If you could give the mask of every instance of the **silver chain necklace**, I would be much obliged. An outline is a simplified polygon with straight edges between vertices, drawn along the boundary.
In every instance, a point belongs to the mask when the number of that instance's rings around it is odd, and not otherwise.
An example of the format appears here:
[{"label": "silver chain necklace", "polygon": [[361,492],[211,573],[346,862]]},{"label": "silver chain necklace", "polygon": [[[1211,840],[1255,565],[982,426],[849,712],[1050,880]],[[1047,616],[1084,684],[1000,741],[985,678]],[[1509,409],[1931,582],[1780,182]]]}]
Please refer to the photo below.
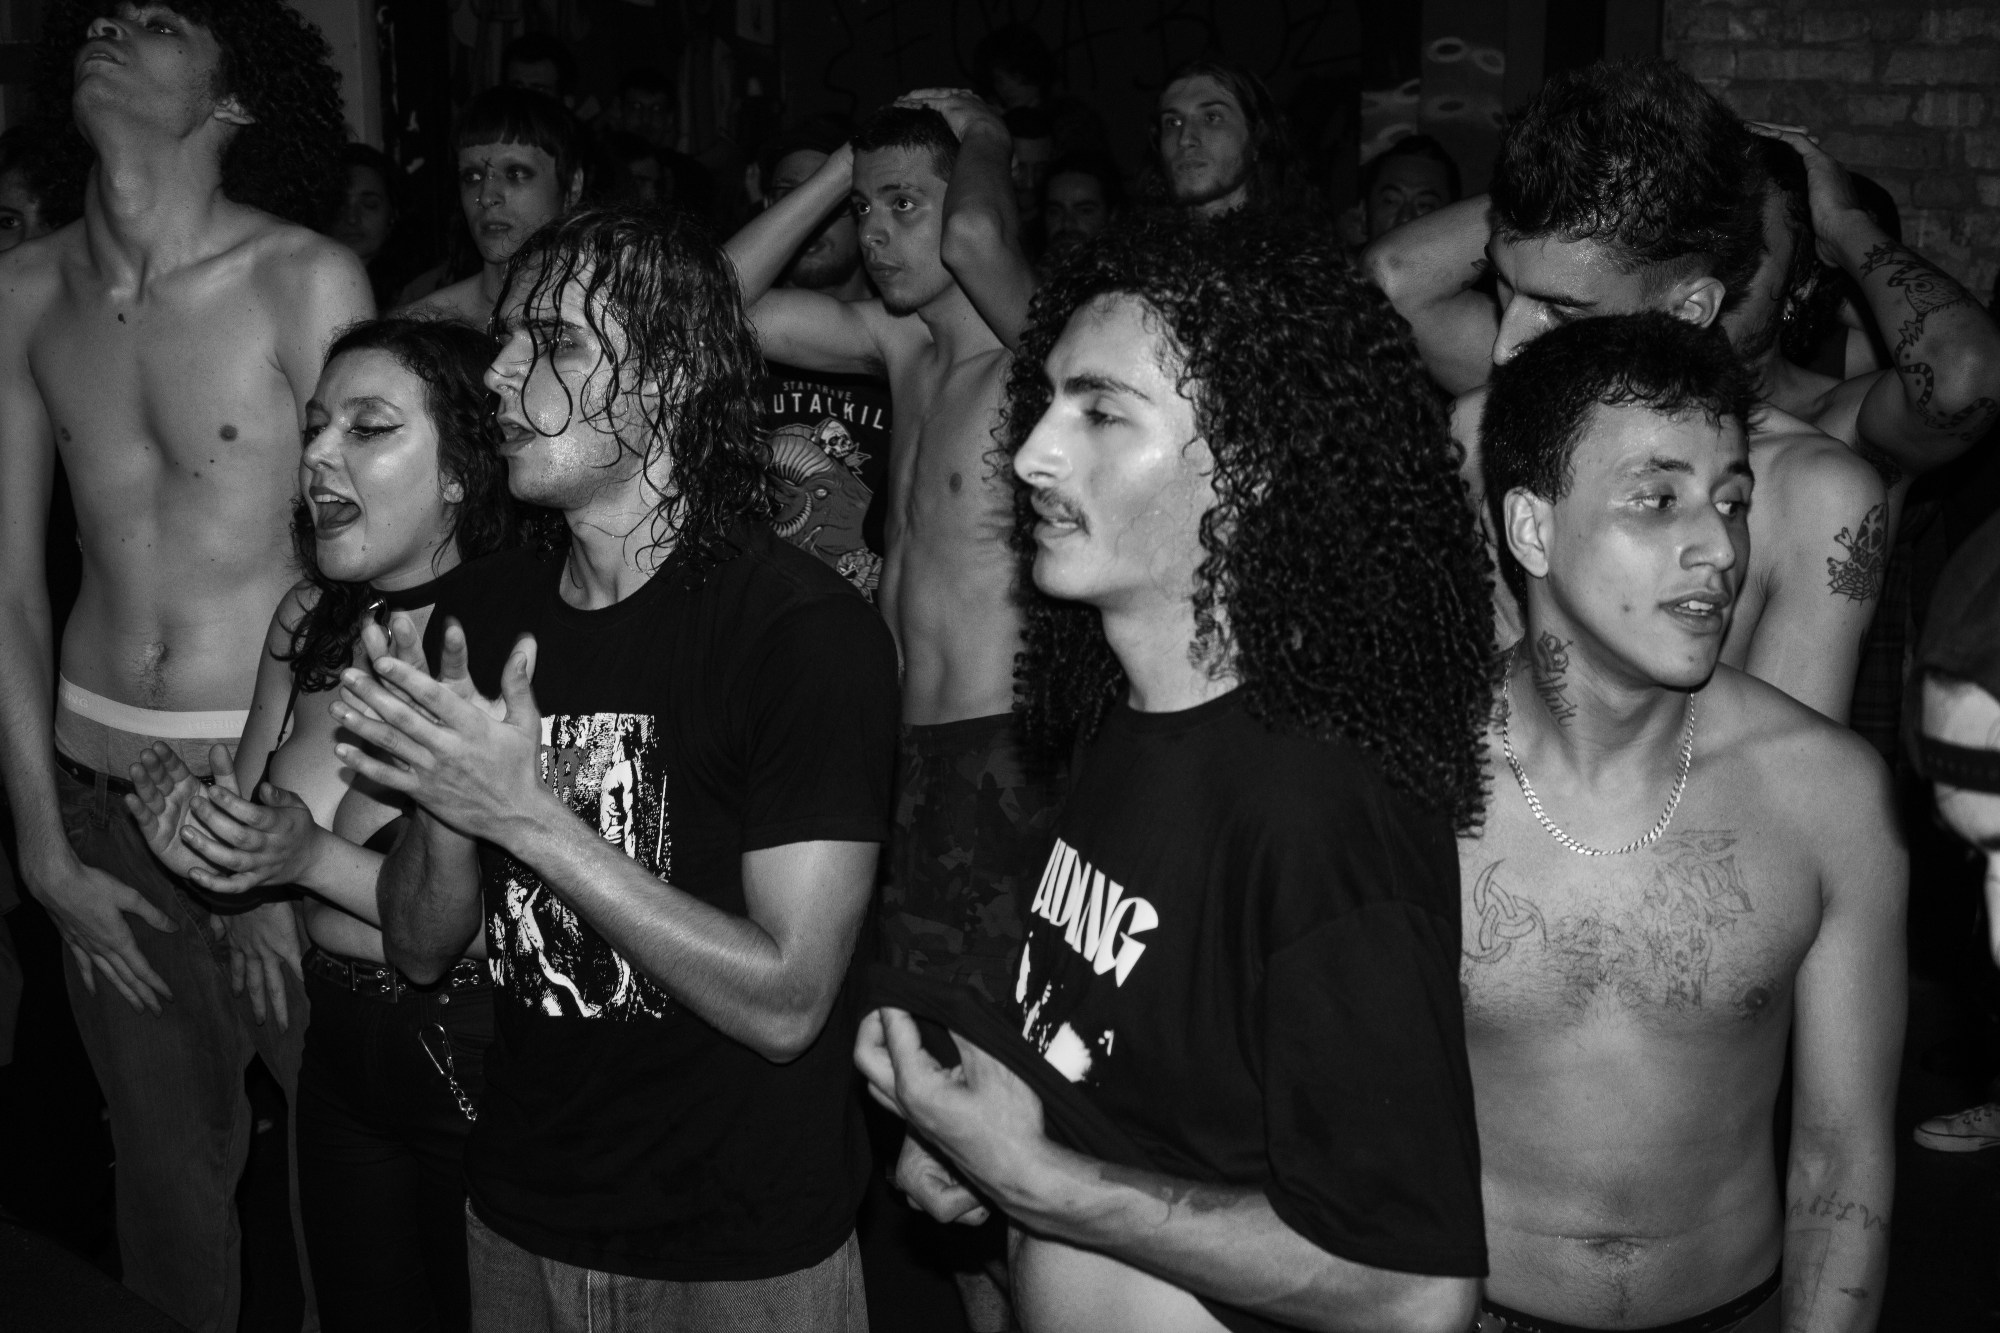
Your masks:
[{"label": "silver chain necklace", "polygon": [[1512,748],[1509,725],[1511,706],[1511,676],[1508,683],[1509,695],[1501,719],[1503,753],[1531,811],[1544,830],[1566,849],[1583,856],[1621,855],[1642,849],[1659,839],[1668,827],[1684,791],[1691,766],[1696,714],[1695,695],[1690,691],[1687,704],[1685,731],[1678,762],[1678,772],[1664,810],[1647,835],[1620,847],[1608,850],[1591,847],[1568,835],[1549,818]]}]

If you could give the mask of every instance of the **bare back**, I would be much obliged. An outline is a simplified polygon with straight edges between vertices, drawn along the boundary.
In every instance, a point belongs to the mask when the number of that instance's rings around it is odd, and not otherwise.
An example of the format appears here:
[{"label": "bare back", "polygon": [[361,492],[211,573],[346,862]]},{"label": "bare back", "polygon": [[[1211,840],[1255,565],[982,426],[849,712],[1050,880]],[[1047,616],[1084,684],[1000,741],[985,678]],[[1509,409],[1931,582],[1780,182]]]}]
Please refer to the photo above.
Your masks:
[{"label": "bare back", "polygon": [[[76,504],[84,570],[80,600],[68,624],[61,655],[62,673],[79,686],[135,706],[175,710],[234,709],[249,705],[266,624],[295,576],[289,534],[303,411],[334,328],[371,312],[365,275],[349,251],[254,210],[229,206],[218,213],[225,236],[205,257],[143,282],[113,280],[96,263],[82,222],[60,232],[8,277],[4,295],[40,404],[10,406],[10,422],[39,409],[41,424],[67,470]],[[9,439],[6,448],[33,447],[31,441]]]},{"label": "bare back", "polygon": [[[1462,984],[1480,1135],[1491,1269],[1487,1290],[1496,1301],[1560,1321],[1600,1327],[1647,1326],[1691,1316],[1744,1293],[1776,1269],[1783,1241],[1779,1179],[1773,1160],[1772,1115],[1794,1012],[1794,983],[1822,928],[1829,858],[1840,855],[1824,793],[1802,788],[1795,775],[1854,763],[1855,740],[1757,680],[1721,666],[1700,695],[1695,760],[1669,832],[1649,847],[1627,855],[1585,858],[1561,846],[1536,822],[1490,737],[1496,780],[1483,831],[1460,843],[1463,913]],[[1591,826],[1590,798],[1541,773],[1532,775],[1552,819],[1598,847],[1622,841],[1623,830]]]}]

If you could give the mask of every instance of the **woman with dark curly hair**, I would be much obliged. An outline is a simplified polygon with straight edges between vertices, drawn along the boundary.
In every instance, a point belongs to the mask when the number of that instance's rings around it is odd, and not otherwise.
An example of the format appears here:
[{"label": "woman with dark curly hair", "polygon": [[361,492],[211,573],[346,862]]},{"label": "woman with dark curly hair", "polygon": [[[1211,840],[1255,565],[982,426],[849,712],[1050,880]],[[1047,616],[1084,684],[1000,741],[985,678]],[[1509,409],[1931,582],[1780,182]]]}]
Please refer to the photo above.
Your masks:
[{"label": "woman with dark curly hair", "polygon": [[[873,1084],[981,1195],[905,1154],[903,1187],[941,1220],[975,1220],[993,1200],[1018,1228],[1010,1273],[1023,1327],[1128,1330],[1344,1326],[1445,1332],[1467,1328],[1485,1263],[1476,1136],[1457,982],[1460,919],[1454,831],[1476,822],[1482,803],[1481,729],[1491,693],[1489,574],[1441,407],[1404,327],[1323,232],[1246,216],[1225,227],[1161,217],[1101,236],[1061,263],[1041,291],[1010,382],[1005,445],[1021,482],[1015,540],[1033,587],[1017,681],[1030,733],[1059,748],[1081,741],[1055,844],[1032,902],[1008,1022],[965,1049],[962,1074],[937,1065],[902,1006],[866,1018],[856,1059]],[[1111,1130],[1090,1140],[1044,1129],[1094,1120]],[[891,993],[930,1003],[910,980]]]},{"label": "woman with dark curly hair", "polygon": [[298,1174],[307,1243],[325,1330],[464,1329],[468,1321],[460,1157],[481,1085],[482,1054],[492,1035],[492,991],[478,938],[440,985],[416,990],[386,965],[374,888],[381,861],[404,825],[404,806],[345,767],[334,750],[341,733],[328,709],[358,648],[362,625],[400,610],[420,636],[438,596],[463,580],[477,557],[514,544],[520,532],[482,374],[495,348],[488,334],[454,322],[386,319],[353,327],[333,345],[308,415],[294,533],[304,577],[273,616],[250,719],[232,769],[225,751],[215,755],[217,782],[207,793],[165,746],[143,756],[131,808],[160,859],[210,893],[237,894],[276,885],[307,890],[299,906],[310,942],[303,964],[311,1015],[298,1087]]}]

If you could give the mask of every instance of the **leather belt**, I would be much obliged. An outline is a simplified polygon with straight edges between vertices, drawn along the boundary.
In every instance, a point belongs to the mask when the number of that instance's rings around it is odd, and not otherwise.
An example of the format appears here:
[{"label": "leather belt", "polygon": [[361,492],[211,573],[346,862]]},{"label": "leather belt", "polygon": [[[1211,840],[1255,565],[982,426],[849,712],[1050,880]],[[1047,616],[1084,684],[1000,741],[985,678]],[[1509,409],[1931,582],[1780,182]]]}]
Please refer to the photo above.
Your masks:
[{"label": "leather belt", "polygon": [[395,1003],[404,995],[439,995],[442,1001],[444,993],[490,988],[492,984],[485,962],[463,957],[436,985],[420,988],[387,965],[339,956],[314,945],[308,948],[302,960],[305,970],[310,974],[349,991]]},{"label": "leather belt", "polygon": [[[134,784],[128,779],[102,773],[76,761],[58,750],[54,752],[55,763],[59,770],[84,785],[93,786],[100,782],[104,783],[110,792],[121,795],[135,794]],[[198,779],[204,785],[213,785],[213,776],[205,776]]]}]

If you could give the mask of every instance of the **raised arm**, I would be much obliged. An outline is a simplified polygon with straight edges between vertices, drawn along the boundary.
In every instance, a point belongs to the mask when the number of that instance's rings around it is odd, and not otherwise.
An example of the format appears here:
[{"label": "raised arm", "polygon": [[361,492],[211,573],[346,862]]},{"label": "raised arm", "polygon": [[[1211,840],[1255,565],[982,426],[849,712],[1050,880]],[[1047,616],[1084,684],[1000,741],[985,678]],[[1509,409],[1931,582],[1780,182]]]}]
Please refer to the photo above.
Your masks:
[{"label": "raised arm", "polygon": [[53,726],[55,657],[43,546],[56,462],[54,431],[28,363],[28,345],[41,306],[54,288],[52,242],[14,250],[0,265],[0,775],[18,832],[22,872],[27,888],[48,911],[74,957],[84,986],[93,992],[100,977],[137,1010],[157,1012],[172,991],[141,953],[125,913],[137,914],[158,930],[173,931],[177,925],[132,887],[80,861],[65,835],[58,805]]},{"label": "raised arm", "polygon": [[1484,274],[1484,260],[1491,229],[1488,198],[1482,195],[1455,203],[1389,231],[1370,245],[1361,256],[1364,272],[1412,327],[1420,354],[1433,378],[1451,395],[1461,395],[1485,383],[1491,370],[1492,346],[1498,333],[1498,314],[1491,295],[1473,288]]},{"label": "raised arm", "polygon": [[1010,349],[1017,349],[1039,278],[1022,245],[1021,227],[1011,175],[1013,144],[1007,125],[991,106],[967,90],[925,89],[901,99],[903,105],[929,106],[942,114],[961,144],[946,197],[941,252],[944,262],[993,333]]},{"label": "raised arm", "polygon": [[1209,1185],[1096,1160],[1053,1143],[1045,1133],[1041,1103],[1031,1088],[1000,1061],[956,1036],[962,1064],[948,1071],[924,1050],[912,1018],[900,1009],[880,1009],[863,1020],[856,1061],[874,1089],[1020,1225],[1039,1236],[1107,1254],[1177,1286],[1302,1328],[1336,1330],[1364,1327],[1399,1333],[1461,1333],[1473,1322],[1477,1280],[1396,1273],[1339,1258],[1307,1240],[1278,1216],[1264,1191],[1254,1188]]},{"label": "raised arm", "polygon": [[1888,550],[1888,509],[1881,477],[1859,457],[1828,440],[1820,450],[1788,458],[1783,474],[1761,479],[1754,505],[1782,510],[1758,530],[1775,538],[1777,549],[1760,558],[1770,577],[1764,608],[1742,668],[1841,725],[1847,724],[1863,643],[1882,589]]},{"label": "raised arm", "polygon": [[1963,286],[1907,246],[1891,239],[1860,205],[1846,169],[1808,136],[1788,129],[1759,127],[1789,144],[1803,156],[1808,174],[1812,218],[1822,261],[1839,266],[1857,282],[1890,350],[1893,366],[1851,383],[1846,391],[1862,393],[1855,428],[1857,444],[1890,460],[1905,473],[1918,475],[1958,458],[2000,418],[2000,326]]},{"label": "raised arm", "polygon": [[756,216],[726,242],[723,249],[737,269],[744,304],[767,358],[821,371],[881,373],[884,363],[869,316],[881,312],[875,302],[846,303],[820,292],[773,286],[796,252],[831,211],[849,206],[853,185],[853,151],[843,143],[808,180]]},{"label": "raised arm", "polygon": [[1907,865],[1882,764],[1859,739],[1842,734],[1812,798],[1823,814],[1809,828],[1822,867],[1823,905],[1819,932],[1795,980],[1793,1129],[1787,1172],[1783,1312],[1788,1333],[1861,1333],[1876,1328],[1887,1270],[1894,1158],[1892,1121],[1905,1014],[1904,918]]}]

